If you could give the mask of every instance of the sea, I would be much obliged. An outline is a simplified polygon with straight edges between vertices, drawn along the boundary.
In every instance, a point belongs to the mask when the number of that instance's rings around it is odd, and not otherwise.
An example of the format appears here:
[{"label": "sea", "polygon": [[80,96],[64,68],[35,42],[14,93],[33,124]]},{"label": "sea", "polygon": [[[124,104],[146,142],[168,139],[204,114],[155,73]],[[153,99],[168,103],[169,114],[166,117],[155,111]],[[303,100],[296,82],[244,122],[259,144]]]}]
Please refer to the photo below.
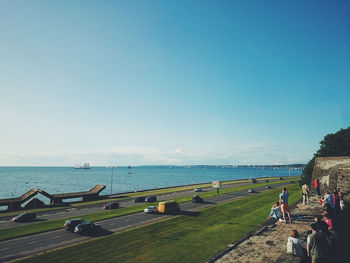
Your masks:
[{"label": "sea", "polygon": [[290,169],[287,167],[245,167],[197,165],[195,166],[135,166],[131,167],[125,166],[112,168],[104,167],[92,167],[89,169],[74,169],[74,167],[0,167],[0,178],[2,184],[0,194],[0,199],[18,197],[31,189],[41,189],[51,194],[88,191],[97,184],[103,184],[107,186],[100,195],[115,194],[175,186],[196,184],[201,183],[206,183],[214,181],[223,181],[254,178],[271,177],[290,176],[301,175],[302,170],[294,168]]}]

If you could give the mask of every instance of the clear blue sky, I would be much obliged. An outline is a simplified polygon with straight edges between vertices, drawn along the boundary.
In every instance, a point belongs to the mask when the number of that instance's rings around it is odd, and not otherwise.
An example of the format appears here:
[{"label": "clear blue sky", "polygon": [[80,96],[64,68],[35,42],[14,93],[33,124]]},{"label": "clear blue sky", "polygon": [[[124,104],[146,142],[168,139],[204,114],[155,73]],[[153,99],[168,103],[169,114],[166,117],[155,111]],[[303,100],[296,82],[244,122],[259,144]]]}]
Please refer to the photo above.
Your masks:
[{"label": "clear blue sky", "polygon": [[72,165],[89,161],[91,165],[194,164],[285,164],[307,162],[319,147],[319,143],[325,135],[350,126],[350,1],[193,1],[189,0],[177,1],[10,1],[0,0],[0,165]]}]

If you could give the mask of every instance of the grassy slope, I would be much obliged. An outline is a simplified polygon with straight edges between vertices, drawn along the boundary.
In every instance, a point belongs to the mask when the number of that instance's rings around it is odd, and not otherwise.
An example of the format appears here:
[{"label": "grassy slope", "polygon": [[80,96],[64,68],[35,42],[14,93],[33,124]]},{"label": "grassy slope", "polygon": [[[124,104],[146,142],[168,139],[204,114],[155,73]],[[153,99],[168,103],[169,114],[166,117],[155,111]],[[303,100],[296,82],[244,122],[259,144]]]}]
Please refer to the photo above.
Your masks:
[{"label": "grassy slope", "polygon": [[[61,228],[66,220],[71,218],[52,220],[36,223],[30,224],[23,226],[16,227],[5,229],[0,229],[0,241],[6,240],[18,237],[39,233],[57,229]],[[130,207],[126,207],[110,211],[102,211],[102,212],[78,216],[90,221],[97,221],[110,218],[113,218],[125,215],[143,211],[144,208],[150,205],[156,205],[159,203],[149,203]],[[231,192],[236,192],[242,190],[248,189],[252,187],[251,185],[244,185],[246,186],[235,187],[221,190],[221,194]],[[180,203],[190,201],[193,195],[189,195],[186,197],[181,197],[174,200]],[[206,192],[200,193],[200,196],[204,198],[217,195],[215,190],[210,192]],[[281,183],[281,181],[276,181],[274,182],[255,184],[255,187],[267,185],[271,185]],[[292,179],[284,181],[287,183]]]},{"label": "grassy slope", "polygon": [[[270,211],[272,203],[278,200],[279,188],[270,191],[201,210],[198,216],[180,216],[135,229],[90,241],[77,245],[21,260],[18,262],[121,262],[125,263],[140,262],[203,262],[224,248],[230,243],[238,239],[264,222]],[[288,185],[290,196],[290,204],[295,203],[300,197],[300,187],[296,185]]]}]

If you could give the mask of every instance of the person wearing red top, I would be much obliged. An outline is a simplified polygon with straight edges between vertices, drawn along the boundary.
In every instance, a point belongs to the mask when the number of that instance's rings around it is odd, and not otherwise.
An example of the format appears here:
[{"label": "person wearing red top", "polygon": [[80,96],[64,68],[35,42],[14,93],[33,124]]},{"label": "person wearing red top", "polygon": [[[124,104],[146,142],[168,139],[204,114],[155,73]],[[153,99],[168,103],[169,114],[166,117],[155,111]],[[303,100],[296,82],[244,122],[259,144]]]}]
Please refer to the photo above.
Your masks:
[{"label": "person wearing red top", "polygon": [[319,184],[318,183],[317,179],[314,180],[314,184],[315,190],[317,195],[320,196]]},{"label": "person wearing red top", "polygon": [[329,231],[332,231],[333,229],[333,222],[331,218],[327,215],[325,215],[324,218],[324,222],[327,223]]}]

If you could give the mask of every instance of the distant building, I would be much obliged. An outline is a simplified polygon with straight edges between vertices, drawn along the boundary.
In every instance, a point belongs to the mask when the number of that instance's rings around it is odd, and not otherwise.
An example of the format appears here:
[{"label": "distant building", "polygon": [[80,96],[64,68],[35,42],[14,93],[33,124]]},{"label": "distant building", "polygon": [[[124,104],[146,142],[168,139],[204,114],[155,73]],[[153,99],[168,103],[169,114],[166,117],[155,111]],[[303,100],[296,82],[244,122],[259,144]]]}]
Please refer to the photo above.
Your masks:
[{"label": "distant building", "polygon": [[319,183],[321,194],[324,194],[325,191],[331,191],[335,188],[340,188],[343,193],[350,192],[350,156],[344,156],[340,157],[316,157],[312,177],[312,181],[311,186],[314,191],[313,183],[316,178]]}]

